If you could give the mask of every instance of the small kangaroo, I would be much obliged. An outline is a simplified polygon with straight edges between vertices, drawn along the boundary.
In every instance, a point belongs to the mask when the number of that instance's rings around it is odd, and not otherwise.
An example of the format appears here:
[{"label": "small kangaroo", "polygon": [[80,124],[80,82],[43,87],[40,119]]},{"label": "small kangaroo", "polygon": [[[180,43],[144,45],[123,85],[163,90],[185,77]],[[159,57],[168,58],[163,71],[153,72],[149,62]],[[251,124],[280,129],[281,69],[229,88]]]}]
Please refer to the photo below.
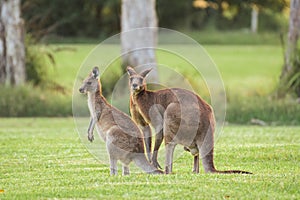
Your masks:
[{"label": "small kangaroo", "polygon": [[164,172],[154,167],[146,158],[144,151],[144,146],[141,132],[135,123],[131,119],[131,118],[108,103],[102,94],[101,84],[98,78],[99,74],[99,70],[98,67],[94,67],[92,71],[86,79],[84,80],[82,85],[79,90],[80,93],[87,93],[88,99],[88,105],[91,117],[90,123],[88,129],[88,140],[92,142],[94,140],[93,131],[95,127],[102,138],[105,141],[110,160],[110,175],[117,175],[117,161],[120,160],[123,165],[123,175],[127,175],[130,173],[128,165],[132,161],[134,161],[136,165],[146,172],[152,174],[160,174]]},{"label": "small kangaroo", "polygon": [[[151,69],[146,70],[138,74],[132,67],[128,66],[127,71],[129,75],[130,101],[130,110],[133,120],[140,125],[145,127],[149,124],[154,128],[156,132],[154,149],[152,159],[151,161],[154,166],[160,167],[157,161],[157,156],[158,150],[164,137],[165,141],[166,152],[165,163],[165,173],[168,174],[172,172],[173,154],[176,145],[179,144],[183,145],[185,150],[189,151],[194,157],[194,163],[193,172],[199,173],[199,151],[201,156],[204,169],[206,173],[236,173],[251,174],[250,172],[235,170],[222,171],[216,170],[213,161],[214,139],[215,120],[211,106],[197,95],[185,89],[174,88],[155,91],[151,91],[147,90],[146,85],[145,78]],[[150,144],[145,141],[146,146]],[[151,138],[147,140],[151,142]]]}]

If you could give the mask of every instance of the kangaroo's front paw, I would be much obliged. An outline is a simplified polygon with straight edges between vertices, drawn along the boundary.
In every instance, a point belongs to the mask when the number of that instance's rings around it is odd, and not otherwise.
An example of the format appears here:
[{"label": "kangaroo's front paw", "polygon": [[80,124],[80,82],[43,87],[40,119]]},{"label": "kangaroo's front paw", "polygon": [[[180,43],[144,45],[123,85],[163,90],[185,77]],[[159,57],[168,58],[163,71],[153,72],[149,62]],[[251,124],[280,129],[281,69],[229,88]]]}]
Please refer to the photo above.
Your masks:
[{"label": "kangaroo's front paw", "polygon": [[92,134],[88,134],[88,140],[91,142],[93,142],[94,138],[94,135]]}]

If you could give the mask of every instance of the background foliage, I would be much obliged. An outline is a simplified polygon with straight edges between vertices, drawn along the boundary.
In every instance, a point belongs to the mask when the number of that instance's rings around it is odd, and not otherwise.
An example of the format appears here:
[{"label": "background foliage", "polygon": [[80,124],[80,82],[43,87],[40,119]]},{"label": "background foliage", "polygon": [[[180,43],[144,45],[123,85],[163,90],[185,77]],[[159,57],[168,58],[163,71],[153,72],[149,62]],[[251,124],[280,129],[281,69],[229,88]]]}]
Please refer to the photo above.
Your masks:
[{"label": "background foliage", "polygon": [[[283,58],[280,48],[280,34],[287,31],[287,11],[288,1],[274,0],[261,1],[253,0],[217,0],[205,1],[209,6],[197,6],[197,2],[202,0],[172,1],[156,0],[157,12],[160,26],[179,30],[185,32],[206,48],[218,66],[224,79],[227,92],[228,107],[227,112],[227,120],[232,123],[250,123],[252,118],[259,118],[270,124],[299,124],[299,105],[296,100],[288,98],[279,101],[274,98],[274,92],[279,76]],[[27,75],[29,83],[21,88],[1,87],[0,90],[3,95],[0,104],[0,116],[72,116],[71,99],[73,83],[77,70],[91,49],[103,39],[120,31],[120,12],[121,0],[75,0],[71,1],[61,0],[22,0],[22,15],[24,19],[28,35],[26,48],[27,54],[26,63]],[[112,90],[114,81],[120,73],[118,66],[111,71],[113,75],[102,78],[104,95],[109,99]],[[259,9],[259,32],[255,35],[249,31],[251,10],[254,2]],[[173,67],[187,77],[191,77],[191,83],[195,82],[193,74],[182,65],[174,63]],[[199,88],[197,92],[206,99],[206,94]],[[167,59],[159,55],[159,59]]]},{"label": "background foliage", "polygon": [[[22,9],[23,17],[26,22],[26,29],[36,37],[41,39],[45,36],[53,35],[57,37],[88,37],[105,38],[113,34],[120,32],[120,16],[121,0],[54,0],[50,1],[46,0],[22,0]],[[286,19],[282,18],[282,14],[288,5],[286,1],[278,0],[269,0],[265,1],[251,0],[211,0],[205,2],[214,6],[204,7],[197,6],[197,0],[175,0],[171,1],[161,0],[156,0],[157,12],[160,27],[170,28],[180,30],[201,30],[211,28],[219,30],[249,29],[250,25],[251,6],[255,3],[260,8],[259,25],[259,31],[281,31],[287,24]]]},{"label": "background foliage", "polygon": [[[228,44],[233,38],[232,34],[213,33],[208,32],[206,33],[201,33],[200,38],[208,38],[212,37],[221,38],[222,45],[209,44],[203,45],[218,67],[222,76],[225,85],[227,98],[227,106],[226,119],[229,123],[250,124],[252,119],[259,119],[264,121],[268,125],[299,125],[300,113],[300,106],[298,100],[288,97],[284,99],[278,100],[275,95],[275,90],[279,77],[283,60],[281,56],[282,52],[275,40],[270,40],[268,45],[260,45],[257,40],[263,41],[265,35],[259,36],[248,40],[254,44],[246,45],[242,45],[237,41],[243,41],[248,35],[233,33],[235,40],[235,45]],[[9,88],[1,87],[0,116],[72,116],[71,104],[72,100],[72,91],[76,92],[79,88],[73,88],[73,83],[79,68],[81,64],[89,53],[95,46],[96,42],[89,44],[54,44],[43,47],[52,50],[56,65],[47,68],[48,75],[52,81],[37,87],[31,84],[27,84],[21,88]],[[198,87],[199,77],[194,74],[192,70],[183,63],[172,60],[172,67],[189,79],[196,92],[207,100],[210,99],[205,88]],[[115,66],[110,67],[110,71],[103,77],[101,77],[104,95],[110,100],[111,91],[114,87],[113,82],[121,71],[117,61]],[[162,61],[165,59],[171,59],[163,54],[158,54],[158,62]],[[272,38],[277,38],[271,34],[267,34]],[[59,52],[55,49],[66,49]],[[181,48],[188,48],[183,45]],[[127,112],[128,108],[122,111]],[[197,55],[192,53],[192,57]]]}]

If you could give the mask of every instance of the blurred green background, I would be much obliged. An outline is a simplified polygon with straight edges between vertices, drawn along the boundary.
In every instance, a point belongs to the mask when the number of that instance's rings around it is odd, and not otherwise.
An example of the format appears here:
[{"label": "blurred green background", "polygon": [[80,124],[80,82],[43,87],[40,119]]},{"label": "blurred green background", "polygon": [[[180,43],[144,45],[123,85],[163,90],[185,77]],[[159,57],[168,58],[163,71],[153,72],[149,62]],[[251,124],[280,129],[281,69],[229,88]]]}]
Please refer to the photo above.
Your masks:
[{"label": "blurred green background", "polygon": [[[227,121],[231,123],[239,123],[246,124],[257,118],[271,124],[300,124],[300,107],[298,101],[289,96],[278,99],[275,94],[284,61],[284,48],[281,43],[281,38],[286,38],[288,29],[289,1],[270,0],[266,1],[213,1],[189,0],[185,1],[177,0],[170,2],[162,0],[157,0],[156,7],[159,26],[181,31],[194,39],[205,48],[219,69],[225,85],[227,96]],[[26,0],[21,3],[22,16],[25,21],[26,33],[26,51],[27,85],[16,87],[0,86],[1,97],[0,106],[0,116],[4,117],[33,116],[72,116],[71,100],[72,89],[76,74],[82,63],[92,49],[108,37],[120,32],[120,14],[121,0],[103,0],[93,1],[73,0],[72,2],[59,0],[48,1],[44,0]],[[115,70],[110,76],[102,77],[104,95],[109,99],[116,80],[120,74],[120,68],[116,65]],[[259,8],[258,23],[256,32],[251,31],[251,14],[254,4]],[[190,83],[196,82],[192,72],[185,66],[174,63],[174,68],[190,79]],[[201,92],[199,87],[198,94],[208,100],[207,94]],[[158,53],[157,60],[169,59]]]}]

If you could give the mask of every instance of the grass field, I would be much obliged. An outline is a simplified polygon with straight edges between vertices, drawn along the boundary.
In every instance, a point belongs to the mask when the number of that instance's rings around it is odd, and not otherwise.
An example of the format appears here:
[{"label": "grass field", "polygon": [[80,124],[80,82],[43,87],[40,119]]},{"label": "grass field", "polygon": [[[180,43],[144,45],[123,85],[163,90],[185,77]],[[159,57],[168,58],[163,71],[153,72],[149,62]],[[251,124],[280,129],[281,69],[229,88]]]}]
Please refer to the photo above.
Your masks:
[{"label": "grass field", "polygon": [[[200,175],[191,174],[192,158],[188,153],[184,153],[174,162],[174,174],[170,175],[154,176],[144,174],[140,172],[124,177],[120,175],[112,178],[109,174],[109,168],[90,155],[81,143],[72,118],[30,118],[10,119],[0,118],[0,150],[1,154],[0,165],[0,199],[50,199],[77,198],[100,199],[239,199],[299,199],[300,161],[299,147],[300,142],[299,127],[285,127],[227,126],[216,142],[215,153],[215,163],[217,168],[221,170],[232,169],[241,169],[251,171],[255,175],[230,175],[204,174],[202,168]],[[183,148],[178,145],[177,149]]]},{"label": "grass field", "polygon": [[[260,90],[264,92],[269,92],[273,90],[278,79],[283,61],[282,51],[280,46],[270,45],[205,45],[204,47],[212,59],[216,64],[224,81],[225,86],[230,91],[235,90],[239,87],[238,91],[247,90]],[[96,46],[96,44],[77,44],[75,45],[59,44],[57,45],[49,45],[53,49],[60,48],[73,49],[71,50],[57,52],[54,54],[57,64],[51,74],[55,81],[62,83],[65,87],[72,88],[74,80],[81,65],[88,56],[90,51],[92,51]],[[184,68],[186,66],[182,66],[174,61],[170,61],[171,67],[180,67]],[[158,55],[158,63],[168,59]],[[99,55],[99,64],[101,61],[101,55]],[[190,49],[191,54],[193,54],[193,49]],[[196,57],[199,55],[194,55],[192,56]]]},{"label": "grass field", "polygon": [[[224,84],[228,98],[247,98],[250,96],[266,96],[274,92],[280,75],[282,63],[282,51],[279,45],[205,45],[203,47],[217,67]],[[72,49],[74,51],[64,51],[53,53],[58,64],[51,70],[51,79],[66,87],[68,91],[72,91],[73,83],[82,64],[87,68],[85,63],[87,58],[92,60],[90,54],[97,44],[77,44],[75,45],[61,44],[56,45],[51,45],[50,48]],[[209,96],[206,90],[206,86],[202,84],[202,78],[208,78],[199,76],[197,71],[193,71],[191,65],[180,57],[161,51],[157,51],[157,63],[166,65],[180,73],[189,80],[197,93],[202,96]],[[120,60],[109,66],[110,71],[101,77],[104,91],[108,88],[111,88],[112,80],[116,79],[120,71]],[[182,45],[177,47],[185,52],[190,52],[189,56],[193,59],[204,55],[198,55],[194,52],[198,52],[198,46],[188,46]],[[119,53],[120,50],[111,45],[101,47],[107,50],[108,54],[111,51]],[[102,69],[101,62],[107,56],[103,53],[98,55],[96,59]],[[163,46],[166,50],[172,51],[173,46]],[[205,66],[205,63],[196,63],[200,65]],[[161,77],[167,76],[164,73]],[[186,55],[180,55],[184,57]]]}]

